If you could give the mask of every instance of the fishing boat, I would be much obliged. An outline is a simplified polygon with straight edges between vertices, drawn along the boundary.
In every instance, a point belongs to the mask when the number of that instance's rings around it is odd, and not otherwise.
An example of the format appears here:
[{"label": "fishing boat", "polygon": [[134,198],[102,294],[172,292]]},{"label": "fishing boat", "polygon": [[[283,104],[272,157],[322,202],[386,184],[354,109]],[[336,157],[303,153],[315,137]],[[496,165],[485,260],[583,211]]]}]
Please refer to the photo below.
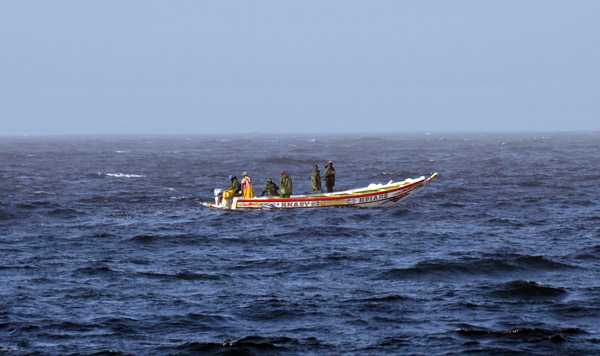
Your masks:
[{"label": "fishing boat", "polygon": [[225,210],[273,209],[305,208],[338,207],[371,208],[390,207],[423,189],[439,174],[434,173],[427,178],[423,176],[415,179],[407,179],[401,182],[395,182],[391,181],[386,184],[371,184],[367,187],[331,193],[303,195],[293,195],[288,198],[270,197],[260,197],[248,198],[232,196],[233,191],[224,191],[220,189],[215,189],[215,202],[206,202],[200,203],[202,206]]}]

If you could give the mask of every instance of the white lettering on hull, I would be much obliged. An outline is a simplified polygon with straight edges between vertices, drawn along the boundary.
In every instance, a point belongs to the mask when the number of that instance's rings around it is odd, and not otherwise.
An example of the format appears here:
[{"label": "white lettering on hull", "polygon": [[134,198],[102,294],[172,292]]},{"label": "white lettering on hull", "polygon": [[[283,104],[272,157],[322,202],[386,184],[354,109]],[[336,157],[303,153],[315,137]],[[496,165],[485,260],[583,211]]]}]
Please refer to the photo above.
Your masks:
[{"label": "white lettering on hull", "polygon": [[355,204],[359,204],[373,202],[383,200],[387,198],[387,193],[383,193],[385,194],[380,194],[368,196],[366,196],[358,198],[355,199]]},{"label": "white lettering on hull", "polygon": [[309,201],[291,201],[289,202],[283,202],[279,203],[281,208],[296,208],[311,207],[313,206],[313,202]]}]

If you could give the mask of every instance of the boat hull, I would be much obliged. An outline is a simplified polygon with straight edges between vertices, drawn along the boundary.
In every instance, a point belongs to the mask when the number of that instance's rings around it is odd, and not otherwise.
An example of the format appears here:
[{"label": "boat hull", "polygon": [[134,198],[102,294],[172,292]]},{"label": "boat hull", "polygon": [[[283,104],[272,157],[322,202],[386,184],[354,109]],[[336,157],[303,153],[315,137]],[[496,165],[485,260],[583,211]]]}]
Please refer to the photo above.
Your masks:
[{"label": "boat hull", "polygon": [[429,182],[437,176],[437,172],[427,178],[423,177],[415,179],[408,179],[403,182],[395,183],[391,182],[383,186],[377,186],[341,192],[313,195],[294,195],[288,198],[268,197],[245,198],[241,197],[237,197],[232,199],[224,205],[219,205],[211,203],[202,203],[203,206],[219,209],[228,210],[278,209],[303,208],[342,207],[367,208],[375,208],[390,207],[407,198],[426,187]]}]

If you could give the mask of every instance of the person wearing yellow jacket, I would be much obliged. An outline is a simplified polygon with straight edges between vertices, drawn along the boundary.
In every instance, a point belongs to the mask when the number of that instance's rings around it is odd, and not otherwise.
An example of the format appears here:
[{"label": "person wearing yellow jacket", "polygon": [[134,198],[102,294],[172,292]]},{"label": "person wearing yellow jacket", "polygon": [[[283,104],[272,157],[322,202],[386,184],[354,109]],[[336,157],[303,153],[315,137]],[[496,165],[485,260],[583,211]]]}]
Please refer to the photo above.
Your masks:
[{"label": "person wearing yellow jacket", "polygon": [[254,194],[251,180],[247,172],[243,172],[243,178],[241,182],[244,198],[254,198]]}]

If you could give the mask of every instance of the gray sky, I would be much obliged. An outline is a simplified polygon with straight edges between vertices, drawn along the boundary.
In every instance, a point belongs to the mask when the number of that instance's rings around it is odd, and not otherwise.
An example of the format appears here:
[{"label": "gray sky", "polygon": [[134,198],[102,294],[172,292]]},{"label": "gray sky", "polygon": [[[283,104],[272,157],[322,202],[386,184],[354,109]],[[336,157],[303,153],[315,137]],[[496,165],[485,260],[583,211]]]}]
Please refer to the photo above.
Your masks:
[{"label": "gray sky", "polygon": [[0,135],[43,134],[168,133],[202,134],[235,132],[318,133],[434,131],[526,131],[600,130],[600,0],[480,1],[353,1],[349,0],[257,1],[124,1],[19,1],[5,0],[0,7]]}]

